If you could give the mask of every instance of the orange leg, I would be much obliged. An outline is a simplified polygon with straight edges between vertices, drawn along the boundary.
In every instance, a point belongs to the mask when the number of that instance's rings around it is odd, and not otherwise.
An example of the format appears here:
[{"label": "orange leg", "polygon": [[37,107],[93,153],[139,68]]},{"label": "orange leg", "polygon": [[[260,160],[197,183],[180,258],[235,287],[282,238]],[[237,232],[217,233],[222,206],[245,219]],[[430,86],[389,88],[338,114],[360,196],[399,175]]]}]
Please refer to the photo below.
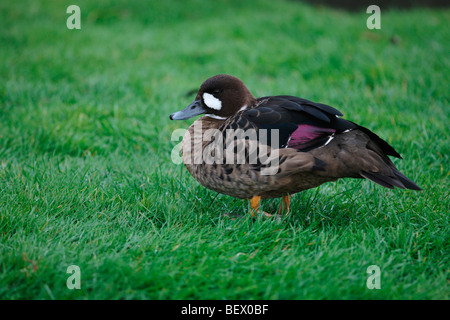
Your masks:
[{"label": "orange leg", "polygon": [[278,211],[278,213],[279,215],[286,206],[286,214],[288,214],[290,210],[290,195],[285,195],[287,196],[284,196]]},{"label": "orange leg", "polygon": [[[252,217],[253,217],[259,213],[260,212],[259,207],[259,203],[261,199],[261,196],[255,196],[251,198],[250,203],[251,208],[250,213]],[[271,217],[272,215],[267,213],[263,211],[262,213],[268,217]]]},{"label": "orange leg", "polygon": [[259,211],[259,204],[261,197],[259,196],[253,196],[250,201],[251,211],[250,213],[253,218]]}]

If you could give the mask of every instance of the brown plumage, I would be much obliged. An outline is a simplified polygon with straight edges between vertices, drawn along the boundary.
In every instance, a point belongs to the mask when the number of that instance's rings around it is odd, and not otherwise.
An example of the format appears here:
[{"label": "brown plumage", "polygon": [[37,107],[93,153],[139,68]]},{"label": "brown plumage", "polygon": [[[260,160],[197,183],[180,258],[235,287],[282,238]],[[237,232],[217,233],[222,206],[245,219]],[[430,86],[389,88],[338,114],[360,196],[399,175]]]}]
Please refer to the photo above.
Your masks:
[{"label": "brown plumage", "polygon": [[259,199],[283,197],[282,206],[289,210],[289,195],[341,178],[366,178],[387,188],[397,188],[421,190],[416,184],[399,172],[387,155],[402,158],[391,146],[368,129],[341,118],[342,114],[338,110],[326,105],[291,96],[275,96],[255,99],[240,79],[226,75],[219,75],[208,79],[201,86],[194,101],[185,109],[171,115],[171,119],[186,119],[201,114],[207,114],[194,122],[185,135],[182,144],[182,157],[187,169],[203,186],[220,193],[243,199],[251,199],[252,212],[259,212]]}]

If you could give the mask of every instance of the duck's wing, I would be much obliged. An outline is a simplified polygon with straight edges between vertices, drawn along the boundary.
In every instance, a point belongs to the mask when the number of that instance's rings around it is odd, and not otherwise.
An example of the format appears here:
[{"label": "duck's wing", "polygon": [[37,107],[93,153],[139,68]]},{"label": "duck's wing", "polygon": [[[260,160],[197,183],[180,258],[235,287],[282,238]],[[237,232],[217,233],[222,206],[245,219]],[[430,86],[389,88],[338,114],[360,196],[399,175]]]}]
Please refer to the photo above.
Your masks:
[{"label": "duck's wing", "polygon": [[[226,129],[255,129],[258,133],[258,144],[261,142],[264,131],[268,143],[273,149],[274,143],[281,151],[281,171],[287,174],[298,172],[297,158],[303,161],[305,170],[323,171],[317,174],[335,178],[346,177],[364,177],[386,187],[400,187],[419,190],[420,188],[398,171],[387,155],[402,157],[386,142],[371,131],[350,121],[340,118],[343,114],[330,106],[291,96],[273,96],[259,99],[255,107],[240,112],[225,123]],[[289,157],[288,161],[283,162],[283,156]],[[288,152],[285,156],[284,151]]]},{"label": "duck's wing", "polygon": [[304,99],[292,96],[273,96],[260,98],[259,97],[257,106],[239,113],[239,114],[227,123],[227,128],[235,129],[240,128],[244,129],[253,128],[260,132],[261,128],[267,130],[267,140],[270,145],[273,145],[273,138],[278,137],[277,141],[279,148],[291,148],[305,152],[325,145],[331,141],[335,135],[349,130],[358,129],[367,134],[381,149],[386,155],[390,155],[401,158],[401,157],[391,146],[368,129],[360,126],[350,121],[340,118],[343,114],[338,110],[325,104],[317,103]]}]

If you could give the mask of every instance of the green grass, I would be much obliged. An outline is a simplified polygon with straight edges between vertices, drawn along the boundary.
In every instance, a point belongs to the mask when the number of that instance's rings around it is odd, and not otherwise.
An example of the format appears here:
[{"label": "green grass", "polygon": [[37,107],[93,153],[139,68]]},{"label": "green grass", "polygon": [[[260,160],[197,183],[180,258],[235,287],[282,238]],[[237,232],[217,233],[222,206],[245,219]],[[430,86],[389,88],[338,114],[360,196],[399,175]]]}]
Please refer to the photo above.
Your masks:
[{"label": "green grass", "polygon": [[[0,11],[0,205],[0,299],[449,299],[449,106],[450,10],[382,11],[382,30],[367,30],[365,11],[352,13],[288,1],[154,1],[148,4],[138,1],[78,1],[82,17],[81,31],[66,29],[66,9],[73,1],[1,1]],[[187,128],[192,121],[170,122],[168,115],[186,106],[194,98],[185,94],[199,86],[207,77],[224,72],[241,78],[255,95],[290,94],[336,106],[348,119],[370,128],[393,145],[405,158],[395,162],[401,171],[423,188],[422,192],[385,189],[369,181],[343,180],[295,195],[292,199],[292,215],[282,222],[266,219],[230,219],[222,215],[228,212],[244,213],[249,208],[247,202],[214,193],[200,186],[181,165],[172,164],[170,155],[175,143],[170,138],[174,128]],[[66,288],[67,267],[73,264],[81,268],[81,291]],[[367,267],[375,264],[381,268],[381,290],[366,288]],[[263,201],[266,211],[276,211],[279,199]]]}]

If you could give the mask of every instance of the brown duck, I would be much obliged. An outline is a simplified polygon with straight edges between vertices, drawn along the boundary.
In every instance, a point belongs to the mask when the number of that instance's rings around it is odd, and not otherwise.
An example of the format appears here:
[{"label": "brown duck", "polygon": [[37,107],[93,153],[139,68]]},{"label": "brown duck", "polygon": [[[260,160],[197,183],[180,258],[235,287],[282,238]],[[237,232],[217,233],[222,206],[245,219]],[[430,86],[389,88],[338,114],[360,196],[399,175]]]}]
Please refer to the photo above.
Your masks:
[{"label": "brown duck", "polygon": [[184,136],[182,143],[182,158],[188,171],[205,187],[220,193],[243,199],[250,199],[252,216],[259,211],[259,203],[261,199],[283,197],[279,212],[284,208],[289,212],[290,196],[294,194],[340,178],[366,178],[384,187],[421,190],[417,185],[400,172],[387,156],[401,157],[390,145],[368,129],[341,118],[342,113],[327,105],[292,96],[272,96],[255,98],[241,80],[229,75],[216,75],[206,80],[201,86],[194,101],[184,109],[170,115],[170,119],[175,120],[187,119],[202,114],[206,114],[194,122]]}]

